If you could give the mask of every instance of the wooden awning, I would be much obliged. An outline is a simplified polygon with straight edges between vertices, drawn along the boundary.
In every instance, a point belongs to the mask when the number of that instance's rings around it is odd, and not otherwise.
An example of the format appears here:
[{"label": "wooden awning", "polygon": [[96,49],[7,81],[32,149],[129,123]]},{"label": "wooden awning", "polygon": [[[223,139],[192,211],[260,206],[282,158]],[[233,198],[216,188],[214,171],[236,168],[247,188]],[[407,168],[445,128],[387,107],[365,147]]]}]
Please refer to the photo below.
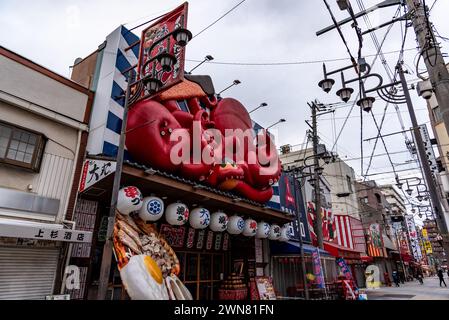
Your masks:
[{"label": "wooden awning", "polygon": [[144,195],[154,194],[163,198],[166,203],[181,201],[190,207],[195,206],[203,206],[212,212],[221,210],[231,215],[234,214],[249,216],[258,221],[265,221],[269,223],[277,223],[281,225],[294,221],[294,217],[289,216],[285,213],[278,211],[269,208],[248,203],[236,197],[232,198],[209,190],[201,185],[195,185],[164,176],[125,164],[123,170],[122,184],[134,185],[140,189]]}]

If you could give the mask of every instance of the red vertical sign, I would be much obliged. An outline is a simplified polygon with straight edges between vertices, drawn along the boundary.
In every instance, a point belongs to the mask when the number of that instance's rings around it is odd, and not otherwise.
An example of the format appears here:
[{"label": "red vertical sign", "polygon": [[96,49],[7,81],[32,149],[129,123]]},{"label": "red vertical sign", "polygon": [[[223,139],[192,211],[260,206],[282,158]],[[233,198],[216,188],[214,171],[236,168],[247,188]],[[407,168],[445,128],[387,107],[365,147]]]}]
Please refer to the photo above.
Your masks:
[{"label": "red vertical sign", "polygon": [[[184,77],[185,48],[178,45],[172,36],[166,37],[163,41],[159,41],[177,28],[186,28],[187,24],[188,3],[186,2],[171,12],[166,14],[160,19],[142,32],[138,67],[139,77],[142,78],[149,75],[154,75],[163,83],[161,90],[166,89],[182,81]],[[164,71],[159,63],[154,62],[146,63],[152,58],[164,52],[169,53],[177,59],[171,71]]]}]

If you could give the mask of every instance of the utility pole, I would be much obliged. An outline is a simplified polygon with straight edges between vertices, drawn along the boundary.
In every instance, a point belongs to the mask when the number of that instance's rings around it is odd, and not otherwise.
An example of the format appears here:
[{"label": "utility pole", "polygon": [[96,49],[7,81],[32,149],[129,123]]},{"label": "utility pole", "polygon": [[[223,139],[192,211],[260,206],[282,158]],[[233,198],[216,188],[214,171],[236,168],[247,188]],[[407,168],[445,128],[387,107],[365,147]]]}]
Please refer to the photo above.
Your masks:
[{"label": "utility pole", "polygon": [[117,162],[111,199],[110,206],[106,239],[103,249],[98,290],[97,295],[97,300],[104,300],[106,299],[112,260],[113,238],[113,232],[116,216],[116,212],[118,196],[120,185],[123,166],[125,142],[126,140],[126,128],[128,115],[129,105],[130,87],[133,81],[133,76],[131,76],[132,72],[130,72],[130,75],[127,80],[127,87],[125,95],[124,110],[121,131],[117,156]]},{"label": "utility pole", "polygon": [[436,42],[431,23],[427,20],[427,8],[425,8],[421,0],[406,0],[406,2],[410,16],[422,54],[437,101],[441,111],[448,135],[449,135],[449,73],[439,46]]},{"label": "utility pole", "polygon": [[312,112],[312,122],[313,138],[312,136],[313,144],[314,172],[314,176],[315,182],[314,188],[315,192],[314,193],[315,197],[314,201],[315,207],[315,213],[316,217],[314,225],[315,232],[317,237],[318,246],[320,249],[324,249],[322,227],[321,204],[320,176],[319,172],[320,171],[316,169],[320,167],[319,161],[318,148],[318,142],[317,116],[318,107],[314,101],[311,106]]},{"label": "utility pole", "polygon": [[297,220],[300,246],[301,265],[302,269],[302,275],[304,286],[304,288],[305,300],[309,300],[309,293],[307,283],[306,269],[305,258],[303,240],[301,230],[301,220],[302,214],[299,206],[300,202],[298,197],[297,194],[297,188],[301,185],[299,182],[298,177],[295,172],[293,175],[294,179],[294,193],[296,205]]},{"label": "utility pole", "polygon": [[[437,224],[441,233],[447,236],[448,231],[444,216],[444,212],[434,178],[433,178],[430,166],[427,160],[427,157],[421,134],[413,106],[410,94],[401,63],[397,66],[404,93],[411,120],[416,143],[416,148],[418,152],[420,162],[428,188],[431,200],[433,211],[435,214]],[[443,246],[447,256],[449,259],[449,244],[447,241],[443,241]]]}]

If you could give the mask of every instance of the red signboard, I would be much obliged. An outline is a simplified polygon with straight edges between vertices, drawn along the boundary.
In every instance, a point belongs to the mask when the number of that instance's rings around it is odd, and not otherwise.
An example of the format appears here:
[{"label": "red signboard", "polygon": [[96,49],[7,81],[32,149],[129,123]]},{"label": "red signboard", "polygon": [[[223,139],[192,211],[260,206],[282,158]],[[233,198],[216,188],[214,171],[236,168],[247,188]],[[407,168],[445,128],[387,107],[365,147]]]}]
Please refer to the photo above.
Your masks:
[{"label": "red signboard", "polygon": [[186,231],[184,227],[174,227],[167,224],[163,224],[160,229],[160,233],[171,247],[178,248],[182,248],[184,245],[185,231]]},{"label": "red signboard", "polygon": [[[159,79],[162,83],[160,91],[168,88],[182,81],[184,77],[185,48],[178,45],[172,36],[165,37],[177,28],[186,28],[187,24],[188,3],[186,2],[171,12],[166,14],[160,19],[142,32],[138,68],[138,73],[140,78],[150,75]],[[170,71],[164,71],[159,63],[156,62],[146,63],[153,57],[165,52],[176,57],[176,61],[173,67]]]}]

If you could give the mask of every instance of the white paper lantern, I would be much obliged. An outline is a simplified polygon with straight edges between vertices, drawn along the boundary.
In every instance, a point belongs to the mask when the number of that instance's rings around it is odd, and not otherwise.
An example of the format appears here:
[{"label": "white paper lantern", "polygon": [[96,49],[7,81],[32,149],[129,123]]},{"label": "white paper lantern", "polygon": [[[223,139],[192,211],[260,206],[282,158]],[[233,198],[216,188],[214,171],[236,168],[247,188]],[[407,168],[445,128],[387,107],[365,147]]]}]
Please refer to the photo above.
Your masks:
[{"label": "white paper lantern", "polygon": [[236,215],[235,215],[231,217],[230,217],[227,230],[230,234],[235,235],[241,234],[243,232],[245,224],[245,221],[240,217]]},{"label": "white paper lantern", "polygon": [[164,204],[163,200],[159,198],[154,196],[149,196],[151,197],[146,197],[143,199],[143,203],[142,207],[139,211],[139,216],[143,221],[150,222],[155,222],[159,220],[162,216],[164,212]]},{"label": "white paper lantern", "polygon": [[270,229],[269,238],[269,240],[279,240],[281,236],[281,227],[278,225],[272,225]]},{"label": "white paper lantern", "polygon": [[281,237],[280,235],[279,241],[284,242],[288,242],[291,238],[290,226],[288,225],[284,225],[281,229]]},{"label": "white paper lantern", "polygon": [[245,224],[244,228],[243,235],[247,237],[254,237],[256,234],[258,225],[256,221],[252,219],[247,219],[246,221],[245,219]]},{"label": "white paper lantern", "polygon": [[189,211],[188,207],[184,204],[179,202],[175,203],[173,203],[167,206],[166,210],[165,211],[165,217],[167,222],[171,225],[177,226],[181,226],[185,224],[189,219]]},{"label": "white paper lantern", "polygon": [[203,208],[197,208],[193,210],[192,211],[189,218],[190,226],[195,229],[204,229],[208,227],[210,223],[210,213],[207,209]]},{"label": "white paper lantern", "polygon": [[117,209],[120,213],[124,215],[128,215],[132,212],[140,210],[142,206],[142,202],[143,198],[140,191],[137,187],[129,186],[119,190],[117,202]]},{"label": "white paper lantern", "polygon": [[265,239],[269,237],[270,231],[271,228],[269,224],[265,222],[259,222],[258,225],[256,234],[256,238],[261,239]]},{"label": "white paper lantern", "polygon": [[216,212],[211,215],[210,228],[213,232],[222,232],[226,230],[228,225],[229,219],[227,215],[223,212],[218,211],[220,212]]}]

